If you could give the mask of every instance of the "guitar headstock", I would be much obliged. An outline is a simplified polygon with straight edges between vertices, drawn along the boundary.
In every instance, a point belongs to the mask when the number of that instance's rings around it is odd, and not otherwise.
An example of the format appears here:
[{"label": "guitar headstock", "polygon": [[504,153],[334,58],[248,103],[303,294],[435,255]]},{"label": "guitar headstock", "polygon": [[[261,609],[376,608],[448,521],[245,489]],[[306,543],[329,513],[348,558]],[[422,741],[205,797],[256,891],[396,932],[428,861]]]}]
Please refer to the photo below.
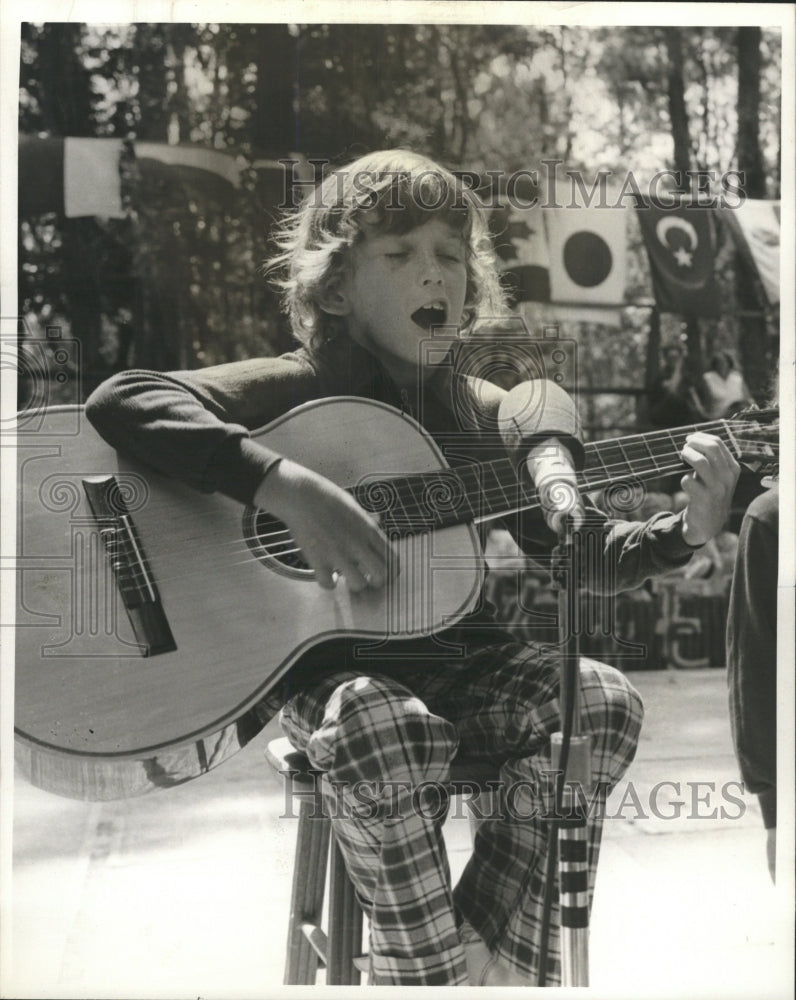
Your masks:
[{"label": "guitar headstock", "polygon": [[743,410],[724,421],[737,461],[758,476],[776,480],[779,468],[779,408],[756,409],[751,408]]}]

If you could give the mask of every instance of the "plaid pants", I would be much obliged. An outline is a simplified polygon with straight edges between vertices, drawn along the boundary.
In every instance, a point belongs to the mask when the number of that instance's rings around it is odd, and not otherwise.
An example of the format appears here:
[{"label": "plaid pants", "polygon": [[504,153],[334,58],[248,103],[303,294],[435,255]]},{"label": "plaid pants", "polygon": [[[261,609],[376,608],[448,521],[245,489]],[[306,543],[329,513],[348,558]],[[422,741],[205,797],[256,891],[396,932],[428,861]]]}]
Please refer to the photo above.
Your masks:
[{"label": "plaid pants", "polygon": [[[437,791],[446,781],[455,754],[501,761],[501,789],[550,788],[549,736],[560,728],[558,693],[559,659],[546,647],[503,642],[482,648],[455,663],[438,662],[420,667],[415,663],[358,659],[355,670],[327,673],[289,698],[282,711],[281,723],[292,743],[326,774],[321,784],[346,866],[370,920],[370,982],[381,985],[466,985],[465,957],[457,926],[466,918],[501,962],[536,982],[547,857],[548,822],[515,795],[512,808],[493,809],[477,831],[471,858],[453,890],[442,834],[445,810],[417,794]],[[634,757],[643,714],[640,697],[619,671],[585,658],[581,660],[581,717],[583,730],[591,733],[593,781],[608,790],[617,783]],[[557,891],[550,926],[547,981],[552,986],[560,981]],[[593,890],[602,826],[601,817],[589,810],[589,886]]]}]

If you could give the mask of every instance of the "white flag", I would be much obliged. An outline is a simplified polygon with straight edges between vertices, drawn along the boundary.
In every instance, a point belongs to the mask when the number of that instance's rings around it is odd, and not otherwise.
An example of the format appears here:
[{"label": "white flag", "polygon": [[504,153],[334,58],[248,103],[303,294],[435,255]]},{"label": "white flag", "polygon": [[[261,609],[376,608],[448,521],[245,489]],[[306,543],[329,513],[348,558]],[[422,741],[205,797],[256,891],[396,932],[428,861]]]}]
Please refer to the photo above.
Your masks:
[{"label": "white flag", "polygon": [[121,183],[119,165],[122,148],[122,139],[108,139],[66,137],[64,141],[64,210],[67,217],[97,216],[119,218],[125,217],[121,196]]},{"label": "white flag", "polygon": [[606,323],[618,321],[618,310],[624,303],[627,263],[626,213],[625,207],[586,208],[565,207],[561,208],[547,208],[544,213],[547,230],[550,264],[551,301],[564,307],[574,307],[573,315],[583,315],[582,306],[603,307],[606,311],[602,316],[600,308],[593,310],[593,320]]},{"label": "white flag", "polygon": [[737,208],[724,210],[724,217],[729,222],[734,235],[742,251],[748,255],[758,274],[769,305],[776,305],[780,300],[780,201],[749,199]]}]

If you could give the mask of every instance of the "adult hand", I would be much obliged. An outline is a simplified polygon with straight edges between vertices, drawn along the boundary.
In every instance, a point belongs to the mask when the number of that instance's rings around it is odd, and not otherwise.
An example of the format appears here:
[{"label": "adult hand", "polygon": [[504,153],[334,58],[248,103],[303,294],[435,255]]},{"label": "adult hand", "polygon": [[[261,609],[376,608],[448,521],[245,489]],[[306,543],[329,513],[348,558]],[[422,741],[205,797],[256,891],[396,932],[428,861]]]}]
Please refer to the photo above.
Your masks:
[{"label": "adult hand", "polygon": [[729,515],[732,498],[741,468],[722,441],[717,437],[701,432],[695,432],[687,437],[680,457],[693,468],[681,480],[681,486],[688,498],[688,503],[683,513],[683,538],[690,545],[696,546],[704,544],[722,529]]},{"label": "adult hand", "polygon": [[350,591],[359,592],[368,587],[379,588],[398,573],[398,556],[374,517],[368,513],[343,489],[322,475],[287,459],[283,459],[271,468],[261,482],[254,496],[254,503],[286,524],[306,561],[314,571],[319,585],[325,589],[334,589],[339,574],[344,576]]}]

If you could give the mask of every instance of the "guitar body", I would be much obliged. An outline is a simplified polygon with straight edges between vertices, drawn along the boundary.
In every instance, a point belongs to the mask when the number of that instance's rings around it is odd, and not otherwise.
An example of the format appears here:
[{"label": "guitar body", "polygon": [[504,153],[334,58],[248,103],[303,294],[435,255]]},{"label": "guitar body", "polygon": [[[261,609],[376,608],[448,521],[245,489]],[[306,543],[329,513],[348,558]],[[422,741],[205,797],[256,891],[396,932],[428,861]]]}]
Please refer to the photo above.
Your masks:
[{"label": "guitar body", "polygon": [[[80,408],[64,407],[46,412],[39,430],[18,436],[18,517],[15,718],[18,762],[33,783],[60,794],[89,799],[117,798],[183,782],[215,766],[246,743],[261,725],[253,709],[306,649],[336,635],[359,636],[369,643],[432,633],[464,616],[476,604],[483,577],[483,560],[476,530],[467,523],[398,539],[401,571],[393,587],[353,595],[342,578],[333,592],[320,589],[309,570],[279,555],[291,545],[262,546],[257,512],[217,494],[204,495],[119,455],[92,430]],[[413,420],[384,404],[340,397],[303,405],[252,436],[258,441],[348,487],[375,476],[434,471],[447,466],[436,445]],[[155,596],[168,641],[153,652],[133,627],[89,496],[92,483],[112,478],[134,531],[126,552],[137,582]]]}]

